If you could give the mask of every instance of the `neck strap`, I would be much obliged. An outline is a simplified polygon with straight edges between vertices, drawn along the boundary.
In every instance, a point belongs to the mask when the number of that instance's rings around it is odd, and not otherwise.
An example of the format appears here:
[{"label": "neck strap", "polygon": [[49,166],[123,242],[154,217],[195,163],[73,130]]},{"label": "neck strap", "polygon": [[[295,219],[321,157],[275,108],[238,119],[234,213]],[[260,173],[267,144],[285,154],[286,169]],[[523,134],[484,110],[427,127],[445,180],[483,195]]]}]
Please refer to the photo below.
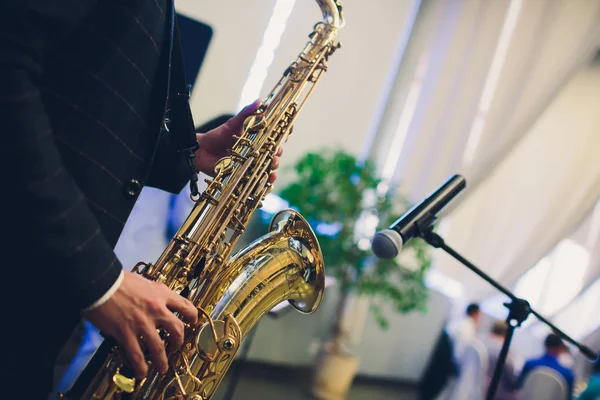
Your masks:
[{"label": "neck strap", "polygon": [[174,4],[174,0],[168,0],[170,24],[169,29],[170,42],[169,49],[168,86],[168,130],[171,134],[171,139],[177,150],[180,153],[185,157],[189,167],[191,196],[198,197],[198,175],[195,165],[195,153],[199,146],[196,138],[195,127],[189,101],[191,90],[191,86],[186,83],[185,71],[181,41],[176,18],[176,12]]}]

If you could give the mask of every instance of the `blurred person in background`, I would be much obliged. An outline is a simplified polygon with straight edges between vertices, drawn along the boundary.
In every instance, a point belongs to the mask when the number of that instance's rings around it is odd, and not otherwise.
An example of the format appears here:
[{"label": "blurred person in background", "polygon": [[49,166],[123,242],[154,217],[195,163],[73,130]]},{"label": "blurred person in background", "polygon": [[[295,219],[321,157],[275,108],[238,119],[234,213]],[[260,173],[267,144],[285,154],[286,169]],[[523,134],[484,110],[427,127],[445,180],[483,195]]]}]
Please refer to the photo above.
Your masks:
[{"label": "blurred person in background", "polygon": [[[488,337],[484,342],[488,351],[487,386],[491,382],[502,346],[507,332],[508,326],[505,321],[497,320],[493,324]],[[517,398],[518,380],[518,376],[516,370],[515,363],[509,351],[506,360],[499,385],[496,392],[495,400],[513,400]]]},{"label": "blurred person in background", "polygon": [[454,358],[453,345],[452,340],[444,328],[439,337],[419,386],[419,400],[432,400],[438,398],[443,389],[447,386],[451,378],[458,376],[459,372],[458,366]]},{"label": "blurred person in background", "polygon": [[454,350],[455,356],[459,363],[468,344],[472,343],[476,340],[482,317],[482,313],[479,305],[475,303],[472,303],[467,306],[464,318],[449,332],[454,342]]},{"label": "blurred person in background", "polygon": [[570,349],[563,341],[563,350],[559,356],[558,360],[560,364],[570,369],[574,369],[576,363],[575,359],[572,354]]},{"label": "blurred person in background", "polygon": [[600,359],[597,359],[593,366],[593,373],[588,382],[586,388],[577,398],[577,400],[595,400],[600,399]]},{"label": "blurred person in background", "polygon": [[476,338],[478,330],[480,326],[481,319],[482,313],[478,304],[472,303],[467,306],[466,311],[466,315],[462,321],[459,324],[454,332],[453,336],[455,336],[457,340],[460,340],[465,342],[469,342]]},{"label": "blurred person in background", "polygon": [[540,358],[528,360],[525,364],[520,375],[518,385],[522,387],[527,376],[530,373],[537,368],[542,367],[547,367],[553,369],[563,376],[567,383],[568,387],[569,398],[573,397],[572,396],[574,384],[574,372],[560,363],[559,358],[567,350],[562,340],[558,335],[551,333],[546,338],[544,342],[545,350],[545,354]]}]

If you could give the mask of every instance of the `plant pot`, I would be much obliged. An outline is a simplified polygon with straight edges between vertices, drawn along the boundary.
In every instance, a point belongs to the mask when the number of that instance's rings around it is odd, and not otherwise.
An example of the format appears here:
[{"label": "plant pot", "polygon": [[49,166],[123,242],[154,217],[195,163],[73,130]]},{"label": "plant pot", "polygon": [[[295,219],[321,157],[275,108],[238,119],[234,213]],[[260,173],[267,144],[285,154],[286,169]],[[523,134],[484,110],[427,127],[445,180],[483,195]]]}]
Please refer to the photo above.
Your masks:
[{"label": "plant pot", "polygon": [[311,393],[316,399],[323,400],[344,400],[346,397],[357,371],[359,362],[357,358],[347,353],[337,351],[326,345],[321,350],[317,358],[315,367]]}]

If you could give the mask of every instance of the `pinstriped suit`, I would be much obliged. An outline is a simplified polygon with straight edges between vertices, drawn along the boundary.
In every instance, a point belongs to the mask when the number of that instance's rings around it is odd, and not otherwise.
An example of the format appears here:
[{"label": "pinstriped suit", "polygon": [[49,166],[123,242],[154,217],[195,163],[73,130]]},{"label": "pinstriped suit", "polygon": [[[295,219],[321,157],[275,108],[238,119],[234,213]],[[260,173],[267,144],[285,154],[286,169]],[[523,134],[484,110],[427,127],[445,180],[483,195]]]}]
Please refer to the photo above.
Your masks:
[{"label": "pinstriped suit", "polygon": [[[13,379],[33,362],[37,371],[48,371],[57,353],[78,320],[80,310],[94,302],[114,283],[122,268],[112,251],[142,187],[147,184],[173,192],[179,192],[188,180],[184,162],[160,128],[165,109],[167,69],[167,0],[3,0],[0,4],[0,116],[2,135],[3,207],[6,214],[4,230],[9,238],[2,241],[3,272],[2,297],[4,316],[12,327],[1,334],[13,346],[1,353],[5,361],[0,363],[0,380]],[[36,307],[26,305],[24,298],[32,299]],[[50,374],[43,390],[48,390]]]}]

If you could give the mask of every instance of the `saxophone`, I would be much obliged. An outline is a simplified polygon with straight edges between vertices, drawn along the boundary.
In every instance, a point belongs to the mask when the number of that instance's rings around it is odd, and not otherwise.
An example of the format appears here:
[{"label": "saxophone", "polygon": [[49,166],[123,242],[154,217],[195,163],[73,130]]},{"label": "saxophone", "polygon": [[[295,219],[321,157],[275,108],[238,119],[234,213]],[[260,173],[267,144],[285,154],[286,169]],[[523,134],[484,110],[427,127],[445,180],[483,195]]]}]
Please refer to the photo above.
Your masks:
[{"label": "saxophone", "polygon": [[132,377],[122,349],[112,341],[106,339],[68,393],[59,397],[63,399],[109,399],[114,400],[143,399],[147,400],[168,399],[207,400],[212,397],[232,362],[244,338],[261,317],[278,304],[286,300],[301,313],[311,314],[320,306],[324,289],[324,271],[322,254],[316,237],[306,220],[294,210],[283,210],[274,216],[268,233],[231,257],[232,250],[261,201],[273,189],[268,180],[274,155],[291,134],[294,121],[327,67],[328,58],[340,45],[335,42],[338,29],[343,26],[342,9],[338,0],[316,0],[323,14],[323,21],[316,24],[303,51],[287,69],[275,87],[255,112],[244,121],[243,135],[237,137],[229,156],[217,162],[214,179],[207,180],[208,186],[194,201],[194,205],[188,217],[155,263],[139,262],[133,270],[148,279],[163,283],[172,290],[189,299],[198,308],[199,320],[195,326],[186,325],[183,347],[169,356],[169,371],[164,375],[154,370],[150,360],[148,375],[141,382]]}]

